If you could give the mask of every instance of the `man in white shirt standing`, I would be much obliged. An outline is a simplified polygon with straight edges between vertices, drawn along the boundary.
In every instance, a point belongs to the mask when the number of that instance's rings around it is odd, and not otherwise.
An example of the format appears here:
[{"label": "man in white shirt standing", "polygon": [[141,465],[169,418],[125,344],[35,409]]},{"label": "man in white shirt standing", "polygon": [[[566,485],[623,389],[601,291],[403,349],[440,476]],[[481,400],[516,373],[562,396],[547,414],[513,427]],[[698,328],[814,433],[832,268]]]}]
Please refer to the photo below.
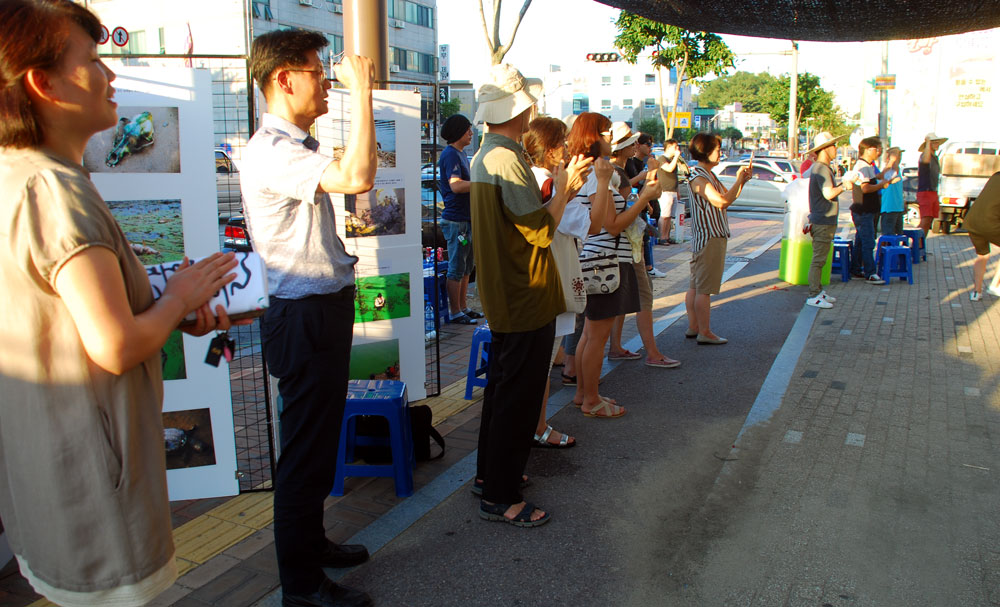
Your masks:
[{"label": "man in white shirt standing", "polygon": [[327,540],[323,523],[323,504],[334,482],[338,444],[346,397],[354,314],[354,266],[358,258],[348,254],[337,232],[329,193],[359,194],[372,189],[377,163],[372,104],[373,62],[364,57],[347,57],[335,67],[338,80],[350,91],[351,131],[343,157],[338,161],[317,151],[319,143],[308,133],[316,118],[328,112],[326,95],[331,86],[318,53],[328,42],[322,34],[300,30],[281,30],[264,34],[253,40],[250,68],[269,108],[243,154],[241,177],[247,220],[253,242],[267,268],[270,306],[261,323],[263,350],[270,374],[277,377],[283,407],[280,417],[281,452],[274,479],[274,534],[284,607],[372,604],[366,593],[333,583],[323,572],[323,567],[346,567],[366,561],[369,554],[363,545],[337,545]]}]

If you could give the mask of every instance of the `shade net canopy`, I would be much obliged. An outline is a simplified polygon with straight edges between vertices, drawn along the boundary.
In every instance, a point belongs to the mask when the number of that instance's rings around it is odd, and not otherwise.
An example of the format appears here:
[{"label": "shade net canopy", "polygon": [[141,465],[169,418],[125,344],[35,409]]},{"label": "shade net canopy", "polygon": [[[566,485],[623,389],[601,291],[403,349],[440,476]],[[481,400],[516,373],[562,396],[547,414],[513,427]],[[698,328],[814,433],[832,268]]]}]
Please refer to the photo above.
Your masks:
[{"label": "shade net canopy", "polygon": [[690,30],[758,37],[835,42],[926,38],[1000,27],[1000,0],[752,0],[746,1],[714,0],[597,0],[604,4],[625,10],[653,20]]}]

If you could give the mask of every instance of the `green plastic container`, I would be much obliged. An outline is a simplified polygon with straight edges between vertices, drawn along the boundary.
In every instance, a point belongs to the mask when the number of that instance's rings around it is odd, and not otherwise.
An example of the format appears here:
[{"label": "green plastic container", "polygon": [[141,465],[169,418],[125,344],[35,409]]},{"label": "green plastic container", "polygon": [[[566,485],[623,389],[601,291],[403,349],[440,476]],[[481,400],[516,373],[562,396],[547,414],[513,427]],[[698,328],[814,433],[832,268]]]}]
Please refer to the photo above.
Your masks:
[{"label": "green plastic container", "polygon": [[[807,285],[809,269],[813,253],[811,238],[801,239],[794,239],[782,238],[779,265],[779,279],[794,285]],[[833,249],[832,245],[821,275],[821,283],[825,285],[830,283]]]}]

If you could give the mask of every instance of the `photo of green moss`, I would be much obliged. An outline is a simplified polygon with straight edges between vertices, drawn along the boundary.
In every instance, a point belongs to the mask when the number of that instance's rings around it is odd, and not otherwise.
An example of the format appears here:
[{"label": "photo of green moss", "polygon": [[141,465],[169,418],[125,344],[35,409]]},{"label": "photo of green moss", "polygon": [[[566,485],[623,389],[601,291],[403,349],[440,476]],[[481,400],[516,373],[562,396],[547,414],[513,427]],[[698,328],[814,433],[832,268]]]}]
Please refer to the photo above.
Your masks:
[{"label": "photo of green moss", "polygon": [[410,277],[408,273],[399,273],[377,276],[359,277],[356,281],[355,308],[355,322],[359,323],[398,318],[410,317]]},{"label": "photo of green moss", "polygon": [[350,361],[349,379],[372,380],[399,380],[399,343],[397,339],[382,341],[352,346]]}]

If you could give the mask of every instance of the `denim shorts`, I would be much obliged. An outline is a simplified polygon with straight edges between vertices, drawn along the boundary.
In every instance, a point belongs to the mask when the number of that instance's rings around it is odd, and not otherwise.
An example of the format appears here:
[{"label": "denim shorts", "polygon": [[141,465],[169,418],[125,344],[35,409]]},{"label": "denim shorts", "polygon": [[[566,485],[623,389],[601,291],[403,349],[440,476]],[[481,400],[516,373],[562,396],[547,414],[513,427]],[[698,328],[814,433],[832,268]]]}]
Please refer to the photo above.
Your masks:
[{"label": "denim shorts", "polygon": [[[448,280],[459,281],[472,273],[474,265],[471,226],[471,222],[458,222],[442,219],[438,221],[447,244],[448,258],[449,263],[447,275]],[[465,244],[459,243],[461,235],[464,235]]]}]

